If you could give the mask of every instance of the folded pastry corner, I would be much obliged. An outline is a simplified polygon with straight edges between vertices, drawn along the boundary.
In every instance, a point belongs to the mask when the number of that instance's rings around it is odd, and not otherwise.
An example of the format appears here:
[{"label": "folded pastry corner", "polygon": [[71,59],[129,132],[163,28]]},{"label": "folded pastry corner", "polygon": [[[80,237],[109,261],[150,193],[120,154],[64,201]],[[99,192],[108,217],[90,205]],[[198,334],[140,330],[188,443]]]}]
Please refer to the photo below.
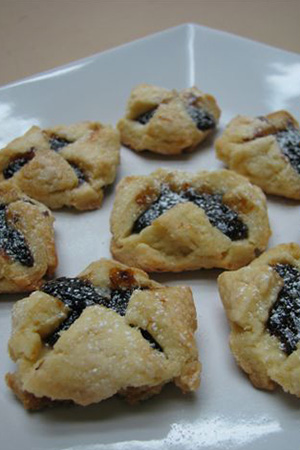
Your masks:
[{"label": "folded pastry corner", "polygon": [[300,251],[300,245],[293,243],[288,244],[281,244],[267,251],[248,266],[233,272],[224,272],[219,276],[218,281],[220,296],[226,312],[231,329],[230,336],[230,346],[233,354],[238,364],[248,375],[253,385],[258,388],[272,390],[278,385],[285,391],[300,397]]},{"label": "folded pastry corner", "polygon": [[170,271],[175,272],[205,268],[218,268],[235,269],[247,264],[265,250],[271,233],[267,211],[266,199],[261,189],[251,184],[246,178],[227,170],[201,171],[194,173],[159,169],[149,175],[125,177],[118,185],[111,216],[111,230],[112,234],[111,249],[114,258],[124,263],[138,267],[148,272]]},{"label": "folded pastry corner", "polygon": [[118,122],[118,126],[121,136],[121,142],[128,147],[138,152],[146,150],[166,155],[173,155],[192,150],[214,131],[217,125],[221,112],[214,97],[201,91],[196,87],[186,88],[179,92],[147,84],[140,84],[133,89],[128,101],[125,117]]},{"label": "folded pastry corner", "polygon": [[267,193],[298,200],[300,199],[300,129],[297,121],[289,112],[281,110],[264,116],[254,117],[243,116],[239,115],[230,121],[222,135],[216,141],[216,156],[221,160],[232,170],[245,176],[253,183],[260,187]]}]

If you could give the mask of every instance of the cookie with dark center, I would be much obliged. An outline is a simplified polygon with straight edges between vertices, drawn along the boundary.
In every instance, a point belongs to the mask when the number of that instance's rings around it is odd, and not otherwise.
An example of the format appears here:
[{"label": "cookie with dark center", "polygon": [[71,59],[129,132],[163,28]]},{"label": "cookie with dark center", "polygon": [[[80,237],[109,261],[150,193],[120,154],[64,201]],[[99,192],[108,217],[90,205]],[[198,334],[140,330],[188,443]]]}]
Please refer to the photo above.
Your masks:
[{"label": "cookie with dark center", "polygon": [[270,231],[265,197],[260,189],[252,185],[243,177],[229,171],[201,171],[193,173],[160,169],[150,175],[124,178],[118,186],[111,217],[111,228],[113,236],[111,244],[111,250],[114,257],[122,262],[139,267],[147,271],[181,271],[215,267],[233,269],[246,265],[265,249],[270,235]]},{"label": "cookie with dark center", "polygon": [[22,192],[10,180],[0,183],[0,196],[1,200],[0,209],[0,265],[1,269],[0,280],[0,293],[25,292],[35,290],[44,282],[45,278],[52,276],[57,265],[57,259],[55,245],[53,224],[54,219],[50,211],[43,205],[28,197]]},{"label": "cookie with dark center", "polygon": [[83,122],[72,125],[59,126],[44,130],[34,126],[22,136],[9,143],[0,153],[0,181],[8,178],[26,194],[53,209],[65,207],[73,207],[79,210],[91,210],[99,208],[104,196],[104,188],[114,181],[119,160],[119,154],[120,142],[119,133],[110,126],[103,125],[98,122]]},{"label": "cookie with dark center", "polygon": [[262,389],[273,390],[278,385],[286,391],[300,397],[300,381],[299,377],[300,361],[300,246],[294,243],[289,244],[280,244],[264,253],[246,267],[232,272],[225,272],[219,276],[218,281],[220,295],[230,324],[230,347],[238,364],[249,376],[254,386]]},{"label": "cookie with dark center", "polygon": [[256,117],[238,116],[231,120],[224,132],[216,141],[216,149],[217,155],[229,168],[247,177],[250,181],[259,186],[267,193],[297,200],[300,200],[300,129],[296,118],[286,111],[278,111],[262,117]]},{"label": "cookie with dark center", "polygon": [[177,155],[183,152],[192,151],[211,134],[217,125],[220,115],[220,110],[214,97],[201,91],[195,87],[184,89],[180,91],[170,90],[147,84],[142,84],[133,89],[129,98],[125,116],[118,122],[118,128],[121,134],[121,143],[138,152],[146,150],[165,155]]},{"label": "cookie with dark center", "polygon": [[92,264],[77,277],[71,278],[64,277],[45,283],[42,289],[15,304],[12,335],[9,344],[10,355],[17,364],[16,373],[6,375],[7,384],[28,409],[37,409],[55,402],[71,401],[80,405],[95,403],[119,393],[131,402],[144,399],[160,392],[162,386],[172,380],[184,392],[194,391],[199,385],[200,366],[194,334],[196,330],[196,312],[190,288],[186,287],[167,287],[150,280],[146,273],[108,260],[100,260]]}]

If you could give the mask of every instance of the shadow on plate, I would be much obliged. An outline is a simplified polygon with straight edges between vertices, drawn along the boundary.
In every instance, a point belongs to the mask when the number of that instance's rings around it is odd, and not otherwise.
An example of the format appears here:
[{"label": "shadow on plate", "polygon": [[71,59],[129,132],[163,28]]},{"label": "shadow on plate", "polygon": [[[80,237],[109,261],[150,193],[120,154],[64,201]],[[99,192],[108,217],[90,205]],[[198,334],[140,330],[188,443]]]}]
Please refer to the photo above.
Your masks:
[{"label": "shadow on plate", "polygon": [[[112,420],[116,421],[117,419],[126,417],[126,422],[133,419],[137,422],[142,416],[143,426],[148,423],[150,429],[156,428],[153,419],[161,420],[162,415],[164,415],[164,419],[170,421],[169,425],[183,417],[188,420],[195,420],[199,407],[199,394],[189,394],[183,395],[178,388],[173,385],[166,385],[159,395],[135,405],[130,405],[120,398],[116,396],[96,404],[85,407],[72,404],[66,404],[58,405],[48,409],[30,414],[39,414],[42,421],[51,422],[62,422],[71,424],[82,423],[88,423],[99,422],[99,425]],[[158,422],[157,426],[161,425]],[[147,420],[149,416],[149,422]]]}]

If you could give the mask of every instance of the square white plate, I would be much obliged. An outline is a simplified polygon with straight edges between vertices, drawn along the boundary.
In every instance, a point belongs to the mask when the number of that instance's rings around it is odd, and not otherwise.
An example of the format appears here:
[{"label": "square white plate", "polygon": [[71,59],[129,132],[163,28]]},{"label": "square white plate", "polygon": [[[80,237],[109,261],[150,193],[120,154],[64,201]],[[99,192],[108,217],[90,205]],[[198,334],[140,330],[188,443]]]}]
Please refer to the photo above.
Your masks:
[{"label": "square white plate", "polygon": [[[191,273],[154,275],[156,280],[172,285],[187,284],[192,287],[197,308],[199,325],[198,340],[203,369],[201,387],[195,396],[184,396],[174,387],[166,387],[160,395],[136,407],[130,407],[117,397],[86,408],[72,406],[55,408],[36,413],[26,413],[5,385],[3,379],[6,372],[13,370],[13,363],[9,360],[6,349],[10,331],[10,313],[14,298],[3,296],[0,307],[0,353],[1,357],[0,392],[0,412],[1,446],[2,450],[62,449],[66,450],[205,449],[298,449],[300,434],[299,419],[300,400],[280,391],[269,393],[254,389],[245,375],[238,369],[228,348],[228,326],[216,287],[217,271],[199,271]],[[216,96],[222,110],[222,118],[218,133],[222,131],[226,123],[237,114],[261,115],[279,109],[287,109],[300,119],[300,56],[196,25],[184,25],[156,35],[30,78],[0,89],[0,147],[26,130],[34,123],[43,127],[89,119],[115,124],[123,114],[130,90],[138,83],[146,82],[166,87],[179,89],[193,85]],[[104,256],[109,257],[109,219],[114,189],[110,189],[100,211],[78,213],[62,211],[56,212],[56,235],[60,264],[56,275],[76,275],[90,262]],[[122,149],[118,180],[127,175],[149,173],[159,167],[189,170],[221,167],[214,154],[212,138],[193,153],[171,158],[148,154],[137,154],[127,149]],[[270,246],[282,242],[300,240],[299,206],[296,202],[268,197],[270,221],[273,231]]]}]

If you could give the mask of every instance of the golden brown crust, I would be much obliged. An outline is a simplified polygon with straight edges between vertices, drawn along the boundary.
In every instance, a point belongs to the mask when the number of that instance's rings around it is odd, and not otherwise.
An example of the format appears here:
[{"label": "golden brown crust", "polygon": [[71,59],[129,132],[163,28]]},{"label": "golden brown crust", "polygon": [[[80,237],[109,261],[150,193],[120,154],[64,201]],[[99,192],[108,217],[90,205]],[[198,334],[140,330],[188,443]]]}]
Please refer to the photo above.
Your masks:
[{"label": "golden brown crust", "polygon": [[271,309],[274,304],[283,285],[283,280],[271,266],[278,264],[290,264],[300,269],[300,246],[291,242],[291,244],[281,244],[267,251],[248,266],[234,272],[225,272],[219,276],[218,281],[220,295],[231,327],[230,340],[230,346],[237,363],[248,375],[254,386],[258,388],[272,390],[279,384],[286,391],[300,397],[300,347],[298,342],[297,349],[289,355],[283,350],[280,342],[275,335],[271,336],[266,328],[266,324]]},{"label": "golden brown crust", "polygon": [[253,183],[261,187],[266,193],[278,195],[294,199],[300,199],[300,176],[287,159],[282,152],[276,138],[275,134],[280,131],[284,130],[291,125],[299,130],[299,124],[293,116],[285,111],[279,111],[262,117],[251,118],[253,117],[238,116],[233,119],[227,126],[221,137],[216,140],[216,149],[217,157],[221,160],[231,169],[245,176]]},{"label": "golden brown crust", "polygon": [[[103,197],[103,188],[114,181],[116,174],[116,169],[119,162],[119,150],[120,144],[118,131],[109,126],[105,126],[97,122],[84,122],[66,126],[59,126],[49,129],[42,130],[38,127],[33,127],[23,136],[9,143],[0,153],[0,181],[4,179],[3,171],[5,171],[10,163],[16,159],[24,157],[29,161],[13,175],[11,180],[27,194],[51,208],[56,209],[65,206],[74,207],[80,210],[94,209],[100,207]],[[51,149],[50,143],[53,138],[64,139],[70,143],[56,150]],[[82,173],[86,181],[80,181],[77,175],[77,167]]]},{"label": "golden brown crust", "polygon": [[[195,87],[185,89],[180,92],[172,91],[147,84],[141,84],[133,89],[129,98],[125,117],[120,120],[118,124],[118,128],[121,134],[121,142],[136,151],[149,150],[159,154],[172,155],[179,154],[185,151],[191,151],[211,133],[213,129],[199,130],[187,111],[188,104],[197,107],[201,107],[211,115],[217,124],[220,116],[220,110],[214,98],[210,94],[205,94]],[[143,125],[135,120],[140,115],[157,107],[157,109],[153,117],[147,124]]]},{"label": "golden brown crust", "polygon": [[[179,171],[172,172],[160,169],[147,176],[133,176],[124,178],[118,185],[111,217],[111,230],[112,234],[111,249],[113,256],[119,261],[142,268],[148,272],[161,271],[182,271],[216,267],[234,269],[247,264],[266,248],[270,233],[265,197],[260,189],[252,185],[244,178],[230,171],[223,170],[210,172],[204,171],[193,174]],[[249,234],[247,239],[233,241],[210,223],[203,209],[190,202],[178,204],[163,214],[139,233],[132,234],[131,230],[135,221],[158,196],[162,185],[168,185],[177,191],[190,187],[194,188],[197,192],[216,193],[222,193],[224,203],[237,212],[244,223],[248,226]]]},{"label": "golden brown crust", "polygon": [[[57,401],[72,401],[81,405],[95,403],[119,393],[127,398],[130,403],[146,398],[159,392],[164,384],[173,381],[185,392],[194,391],[199,385],[200,364],[194,335],[197,326],[196,313],[191,291],[188,287],[165,287],[149,279],[145,272],[108,260],[101,260],[92,264],[78,276],[82,279],[89,280],[97,289],[141,287],[132,293],[124,316],[100,304],[85,308],[81,315],[68,329],[63,331],[54,346],[45,345],[44,341],[68,315],[68,307],[55,297],[39,291],[16,303],[13,309],[12,335],[9,341],[9,351],[12,358],[17,364],[17,373],[7,375],[7,382],[26,407],[31,408],[32,394],[38,406],[38,399]],[[153,348],[140,332],[141,329],[147,331],[164,351],[159,351]]]},{"label": "golden brown crust", "polygon": [[6,253],[2,248],[0,252],[0,293],[11,293],[31,291],[37,289],[46,277],[53,277],[57,264],[57,256],[55,246],[54,231],[53,227],[54,217],[48,208],[36,201],[23,194],[14,184],[9,181],[0,183],[0,192],[1,204],[6,206],[6,221],[8,225],[22,234],[29,250],[33,258],[33,263],[30,267],[23,264],[16,259]]},{"label": "golden brown crust", "polygon": [[36,397],[32,394],[26,391],[23,391],[21,387],[20,382],[17,377],[16,374],[12,374],[8,373],[5,377],[6,384],[15,394],[17,398],[21,401],[23,405],[26,410],[39,410],[45,407],[52,406],[53,403],[51,399],[44,397],[40,398]]},{"label": "golden brown crust", "polygon": [[156,395],[160,393],[163,387],[163,384],[160,385],[151,387],[148,386],[135,388],[130,387],[124,390],[119,391],[118,394],[119,395],[125,398],[125,399],[129,404],[134,405],[139,402],[142,401],[146,400],[154,395]]}]

